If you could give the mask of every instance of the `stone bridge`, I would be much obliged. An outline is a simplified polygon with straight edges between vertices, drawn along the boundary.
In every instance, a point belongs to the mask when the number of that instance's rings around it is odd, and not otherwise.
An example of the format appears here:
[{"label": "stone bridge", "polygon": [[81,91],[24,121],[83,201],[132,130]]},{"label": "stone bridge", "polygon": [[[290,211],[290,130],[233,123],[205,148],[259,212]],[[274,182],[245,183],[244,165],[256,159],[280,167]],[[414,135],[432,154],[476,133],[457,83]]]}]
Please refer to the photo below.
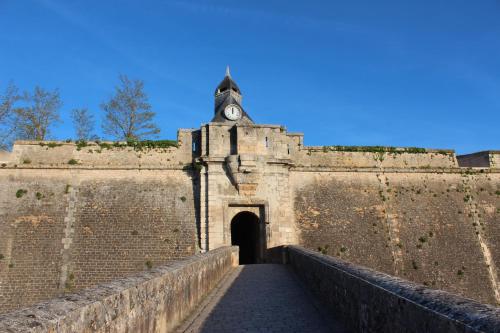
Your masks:
[{"label": "stone bridge", "polygon": [[239,265],[238,247],[223,247],[138,274],[38,304],[0,316],[0,332],[500,332],[500,309],[442,291],[429,289],[420,285],[296,246],[271,248],[268,256],[273,263],[248,265]]}]

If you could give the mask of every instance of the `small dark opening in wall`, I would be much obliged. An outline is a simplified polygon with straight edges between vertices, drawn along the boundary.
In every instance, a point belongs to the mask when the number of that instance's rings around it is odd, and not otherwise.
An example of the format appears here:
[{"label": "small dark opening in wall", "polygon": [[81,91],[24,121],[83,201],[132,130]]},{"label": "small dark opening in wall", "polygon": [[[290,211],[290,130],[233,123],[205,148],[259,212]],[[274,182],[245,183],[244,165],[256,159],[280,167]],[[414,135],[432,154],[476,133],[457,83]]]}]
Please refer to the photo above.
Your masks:
[{"label": "small dark opening in wall", "polygon": [[233,154],[231,155],[237,154],[237,131],[236,126],[235,126],[230,129],[230,154]]},{"label": "small dark opening in wall", "polygon": [[265,147],[268,148],[269,146],[268,137],[265,137]]},{"label": "small dark opening in wall", "polygon": [[287,144],[287,153],[290,154],[290,146],[291,145]]}]

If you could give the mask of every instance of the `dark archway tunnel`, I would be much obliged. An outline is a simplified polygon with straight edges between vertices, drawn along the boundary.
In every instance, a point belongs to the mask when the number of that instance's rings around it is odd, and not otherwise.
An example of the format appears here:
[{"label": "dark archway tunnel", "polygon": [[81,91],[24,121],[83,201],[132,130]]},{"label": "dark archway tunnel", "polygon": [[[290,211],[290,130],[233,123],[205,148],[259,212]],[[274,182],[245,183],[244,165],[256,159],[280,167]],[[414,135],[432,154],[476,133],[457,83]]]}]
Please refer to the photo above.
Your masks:
[{"label": "dark archway tunnel", "polygon": [[259,262],[260,232],[259,218],[254,214],[250,212],[240,212],[231,220],[231,244],[239,246],[239,258],[240,264],[253,264]]}]

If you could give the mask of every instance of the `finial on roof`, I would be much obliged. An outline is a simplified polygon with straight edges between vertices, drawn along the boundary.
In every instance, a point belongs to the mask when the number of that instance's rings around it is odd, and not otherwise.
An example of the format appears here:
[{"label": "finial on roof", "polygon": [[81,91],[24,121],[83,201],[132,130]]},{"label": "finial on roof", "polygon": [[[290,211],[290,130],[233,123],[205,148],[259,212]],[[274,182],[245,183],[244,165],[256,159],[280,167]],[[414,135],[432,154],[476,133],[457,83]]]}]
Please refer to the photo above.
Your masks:
[{"label": "finial on roof", "polygon": [[226,68],[226,72],[225,76],[230,77],[231,77],[230,72],[229,64]]}]

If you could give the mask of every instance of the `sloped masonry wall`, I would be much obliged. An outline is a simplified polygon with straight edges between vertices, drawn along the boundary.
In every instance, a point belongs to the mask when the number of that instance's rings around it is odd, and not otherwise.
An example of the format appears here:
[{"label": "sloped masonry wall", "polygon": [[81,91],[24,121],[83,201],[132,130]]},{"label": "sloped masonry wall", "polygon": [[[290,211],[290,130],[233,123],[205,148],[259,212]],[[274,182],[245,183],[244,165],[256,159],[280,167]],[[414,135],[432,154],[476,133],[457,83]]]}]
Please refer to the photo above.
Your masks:
[{"label": "sloped masonry wall", "polygon": [[484,303],[496,304],[500,301],[498,269],[500,262],[500,172],[492,170],[449,170],[445,172],[437,170],[404,170],[376,169],[374,170],[292,171],[290,177],[294,203],[295,222],[300,233],[300,244],[307,248],[336,256],[342,259],[435,288],[457,293]]},{"label": "sloped masonry wall", "polygon": [[26,166],[22,168],[0,168],[0,313],[67,293],[106,282],[195,254],[197,244],[195,195],[193,173],[183,169],[157,170],[142,170],[102,169],[90,170],[74,168],[48,169],[32,169]]},{"label": "sloped masonry wall", "polygon": [[224,247],[206,253],[197,255],[142,273],[68,295],[6,314],[0,315],[0,332],[57,332],[61,333],[96,332],[171,332],[190,312],[233,266],[238,265],[238,247]]},{"label": "sloped masonry wall", "polygon": [[296,246],[289,246],[284,250],[288,252],[288,262],[302,281],[323,303],[335,316],[354,332],[430,332],[500,332],[500,309],[485,305],[443,291],[427,289],[423,286],[338,259]]}]

